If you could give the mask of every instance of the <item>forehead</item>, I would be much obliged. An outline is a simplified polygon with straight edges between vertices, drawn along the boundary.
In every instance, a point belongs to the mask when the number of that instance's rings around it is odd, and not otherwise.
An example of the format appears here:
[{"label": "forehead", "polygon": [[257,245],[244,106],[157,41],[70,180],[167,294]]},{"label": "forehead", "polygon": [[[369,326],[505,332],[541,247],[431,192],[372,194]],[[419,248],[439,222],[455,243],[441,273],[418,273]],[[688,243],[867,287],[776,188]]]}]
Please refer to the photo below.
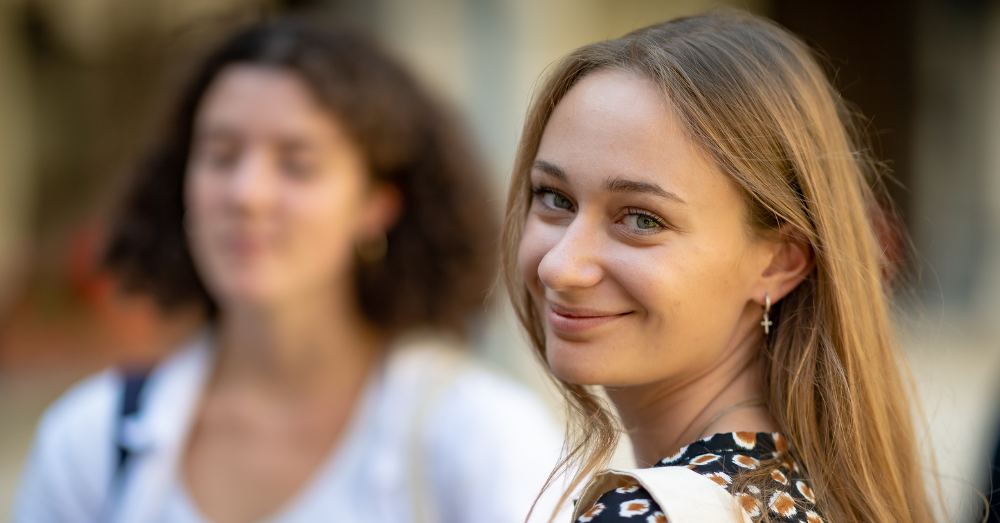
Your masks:
[{"label": "forehead", "polygon": [[228,66],[220,72],[204,95],[196,113],[195,126],[200,131],[223,131],[265,135],[304,134],[337,134],[337,124],[329,112],[319,101],[308,83],[296,73],[278,68],[238,64]]},{"label": "forehead", "polygon": [[537,159],[551,162],[561,167],[574,184],[602,183],[609,178],[623,177],[657,184],[687,200],[705,192],[730,183],[717,167],[689,137],[662,89],[651,81],[624,70],[609,69],[593,73],[580,80],[557,105],[547,123],[539,148]]}]

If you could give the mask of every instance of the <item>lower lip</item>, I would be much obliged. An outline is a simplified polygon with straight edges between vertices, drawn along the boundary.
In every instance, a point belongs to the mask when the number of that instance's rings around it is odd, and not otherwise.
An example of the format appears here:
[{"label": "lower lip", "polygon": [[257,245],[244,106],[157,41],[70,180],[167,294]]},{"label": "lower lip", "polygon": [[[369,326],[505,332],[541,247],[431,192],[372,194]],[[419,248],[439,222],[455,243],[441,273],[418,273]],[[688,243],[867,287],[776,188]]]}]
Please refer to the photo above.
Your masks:
[{"label": "lower lip", "polygon": [[244,257],[255,256],[262,252],[264,248],[264,244],[262,241],[244,240],[235,240],[228,242],[227,247],[231,253],[239,257]]},{"label": "lower lip", "polygon": [[582,317],[566,316],[549,309],[548,316],[549,323],[555,330],[568,333],[581,333],[608,324],[624,317],[625,314],[602,316]]}]

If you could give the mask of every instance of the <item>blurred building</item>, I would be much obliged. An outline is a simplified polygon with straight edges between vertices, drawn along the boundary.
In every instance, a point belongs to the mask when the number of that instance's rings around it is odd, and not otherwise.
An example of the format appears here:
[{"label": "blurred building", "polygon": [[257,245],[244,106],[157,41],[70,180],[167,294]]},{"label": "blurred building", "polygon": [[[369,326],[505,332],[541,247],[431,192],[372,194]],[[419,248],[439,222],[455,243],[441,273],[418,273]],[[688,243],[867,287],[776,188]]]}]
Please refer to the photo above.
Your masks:
[{"label": "blurred building", "polygon": [[[867,117],[873,147],[892,169],[890,187],[921,256],[913,262],[916,289],[900,316],[917,383],[923,394],[941,468],[952,477],[942,480],[957,521],[974,512],[975,491],[964,482],[980,479],[1000,416],[1000,295],[1000,5],[987,0],[287,0],[0,0],[0,522],[6,516],[13,480],[39,409],[73,380],[121,358],[155,358],[159,334],[175,325],[144,300],[116,298],[110,280],[93,265],[103,219],[127,170],[162,120],[164,104],[198,51],[242,23],[285,11],[310,10],[335,14],[374,31],[439,94],[462,108],[491,165],[499,209],[526,107],[539,74],[556,59],[579,45],[615,36],[657,21],[729,4],[769,15],[824,52],[838,87]],[[541,379],[509,316],[499,310],[482,336],[480,351],[505,369],[541,387]]]}]

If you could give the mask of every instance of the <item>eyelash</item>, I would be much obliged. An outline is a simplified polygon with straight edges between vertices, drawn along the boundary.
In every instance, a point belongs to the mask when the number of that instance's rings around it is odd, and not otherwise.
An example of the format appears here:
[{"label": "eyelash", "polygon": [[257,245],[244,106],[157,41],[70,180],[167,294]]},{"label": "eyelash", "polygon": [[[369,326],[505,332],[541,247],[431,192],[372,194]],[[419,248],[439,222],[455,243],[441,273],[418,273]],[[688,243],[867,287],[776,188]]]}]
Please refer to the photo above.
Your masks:
[{"label": "eyelash", "polygon": [[540,186],[536,187],[533,187],[531,191],[534,198],[538,199],[547,194],[553,194],[559,196],[568,200],[572,202],[570,198],[560,191],[554,188],[547,186]]},{"label": "eyelash", "polygon": [[[653,220],[661,229],[655,230],[651,230],[647,232],[637,232],[637,234],[652,234],[668,228],[666,220],[654,213],[641,209],[633,207],[625,207],[625,216],[642,216]],[[538,186],[532,188],[531,192],[534,198],[538,199],[545,195],[550,193],[561,197],[571,201],[569,197],[556,189],[548,186]]]}]

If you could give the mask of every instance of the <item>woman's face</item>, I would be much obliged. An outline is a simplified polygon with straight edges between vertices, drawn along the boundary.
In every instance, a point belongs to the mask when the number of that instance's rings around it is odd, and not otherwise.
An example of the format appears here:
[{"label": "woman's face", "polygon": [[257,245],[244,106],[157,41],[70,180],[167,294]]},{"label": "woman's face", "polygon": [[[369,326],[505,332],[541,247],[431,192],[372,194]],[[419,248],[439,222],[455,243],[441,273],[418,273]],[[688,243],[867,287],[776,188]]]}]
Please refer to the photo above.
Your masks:
[{"label": "woman's face", "polygon": [[292,72],[249,65],[235,65],[223,70],[208,90],[198,109],[186,179],[186,226],[195,263],[210,292],[223,305],[237,303],[267,305],[299,299],[307,292],[347,290],[357,242],[380,235],[391,222],[392,201],[388,189],[371,185],[362,152],[316,98],[306,82]]},{"label": "woman's face", "polygon": [[558,104],[546,126],[531,174],[533,198],[519,251],[519,266],[545,326],[547,362],[557,376],[572,383],[627,386],[693,378],[729,356],[739,340],[754,335],[761,319],[761,306],[751,300],[762,297],[761,276],[773,258],[775,244],[755,240],[748,232],[745,207],[736,186],[689,139],[662,92],[652,83],[624,71],[608,70],[591,73],[572,88]]}]

